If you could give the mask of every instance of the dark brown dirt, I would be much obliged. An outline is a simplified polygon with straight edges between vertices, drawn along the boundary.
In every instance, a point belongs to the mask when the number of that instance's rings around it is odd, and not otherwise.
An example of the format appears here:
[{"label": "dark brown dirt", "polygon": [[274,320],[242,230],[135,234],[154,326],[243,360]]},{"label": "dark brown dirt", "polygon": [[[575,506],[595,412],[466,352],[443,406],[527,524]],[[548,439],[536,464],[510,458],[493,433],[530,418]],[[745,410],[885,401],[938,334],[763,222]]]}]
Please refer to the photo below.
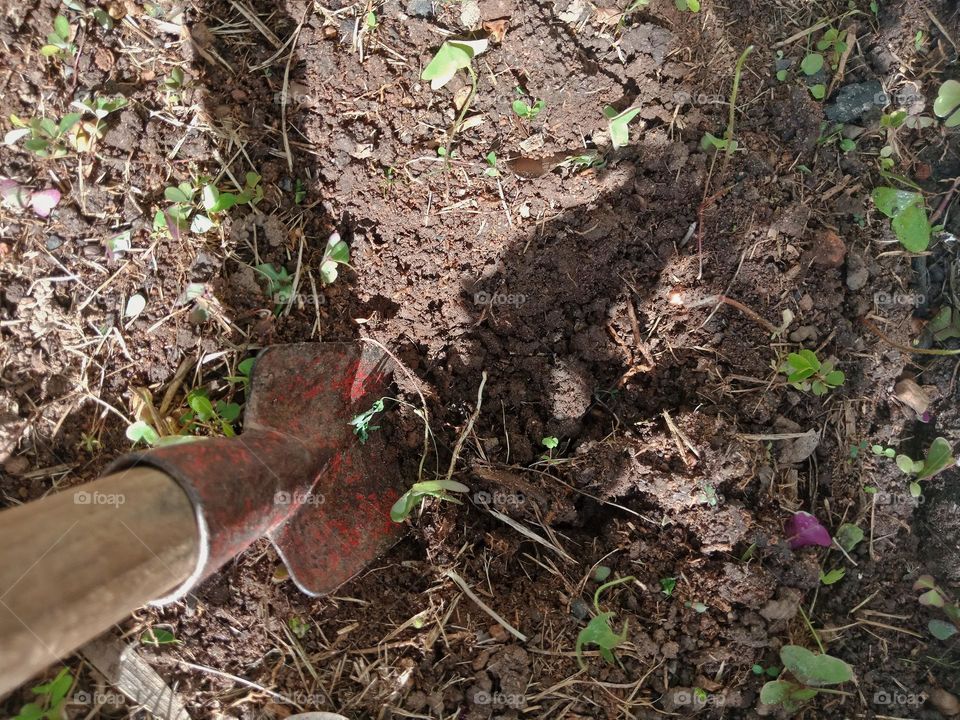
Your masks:
[{"label": "dark brown dirt", "polygon": [[[828,652],[854,665],[858,681],[810,703],[807,717],[940,716],[932,703],[910,706],[909,699],[938,687],[959,693],[956,643],[931,639],[911,583],[927,571],[949,586],[959,584],[955,469],[926,484],[920,506],[892,461],[853,449],[863,441],[890,445],[917,458],[938,434],[957,446],[955,359],[904,354],[868,332],[863,316],[908,346],[934,311],[954,301],[955,242],[939,239],[926,257],[906,257],[869,199],[885,137],[877,112],[852,122],[863,130],[856,152],[843,154],[795,69],[805,52],[802,40],[781,47],[794,69],[785,84],[774,79],[775,44],[848,7],[732,3],[691,14],[656,0],[615,27],[597,21],[611,2],[598,2],[585,25],[566,21],[567,3],[480,0],[484,20],[509,19],[505,37],[477,59],[479,89],[468,114],[480,122],[449,140],[454,94],[469,86],[463,72],[436,93],[418,77],[448,30],[463,37],[459,3],[436,3],[436,17],[413,17],[399,0],[377,6],[378,27],[357,54],[354,11],[256,2],[251,5],[282,43],[302,24],[291,62],[285,125],[281,104],[287,58],[228,3],[204,2],[186,11],[187,41],[129,9],[152,43],[126,25],[108,33],[90,24],[74,77],[65,78],[36,54],[57,4],[43,0],[6,10],[0,38],[20,64],[2,78],[1,115],[66,112],[64,97],[88,88],[129,99],[78,174],[76,156],[49,162],[2,147],[0,172],[37,186],[55,182],[65,197],[49,221],[4,213],[0,265],[0,491],[8,506],[93,478],[127,443],[124,423],[97,400],[129,416],[133,388],[149,388],[158,403],[185,357],[200,361],[176,396],[201,385],[225,397],[237,362],[267,343],[372,337],[398,354],[426,396],[438,450],[426,467],[445,468],[487,372],[482,409],[455,475],[472,489],[465,506],[431,503],[412,517],[409,538],[332,597],[310,601],[284,579],[273,548],[259,542],[181,604],[138,611],[123,629],[135,639],[149,625],[169,625],[181,644],[141,650],[183,697],[193,717],[282,718],[297,710],[334,710],[350,717],[738,717],[780,712],[760,706],[754,665],[775,666],[783,643],[817,646],[798,609],[805,610]],[[956,50],[919,3],[911,1],[843,16],[859,37],[841,85],[878,79],[892,92],[910,80],[930,105],[940,80],[955,73]],[[238,206],[212,233],[172,236],[151,226],[167,185],[223,170],[261,173],[266,195],[256,210]],[[900,133],[896,173],[922,183],[936,209],[960,167],[955,136],[938,126]],[[581,672],[573,647],[591,614],[595,564],[637,580],[602,595],[601,603],[629,633],[612,666],[590,651]],[[845,560],[836,550],[787,550],[782,523],[797,508],[813,512],[830,528],[856,521],[870,537]],[[837,360],[847,382],[821,399],[789,387],[776,368],[801,345]],[[743,72],[735,130],[741,148],[728,161],[699,149],[704,131],[723,136],[734,63],[748,43],[756,46]],[[310,271],[289,312],[278,317],[253,266],[261,261]],[[326,240],[335,229],[351,244],[351,262],[334,285],[320,287],[318,273]],[[410,409],[393,409],[384,418],[406,439],[404,473],[416,479],[422,432]],[[626,148],[611,150],[602,107],[641,107]],[[932,420],[923,423],[893,395],[894,384],[908,375],[932,395]],[[443,572],[453,570],[528,640],[520,643],[467,598]],[[775,326],[787,309],[796,317],[780,337],[716,296],[732,297]],[[157,86],[174,64],[183,65],[189,84],[174,102]],[[530,122],[510,110],[518,87],[547,107]],[[563,550],[538,545],[486,510],[484,500]],[[183,295],[189,283],[201,284],[210,319],[198,323]],[[955,40],[960,32],[953,4],[932,2],[928,8]],[[109,257],[102,241],[128,227],[135,252]],[[598,152],[605,165],[580,170],[555,163],[578,152]],[[126,298],[139,291],[149,302],[137,319],[122,318]],[[249,680],[275,696],[184,665],[184,661]],[[877,294],[924,296],[913,307],[877,303]],[[819,432],[815,449],[769,435]],[[820,585],[820,570],[846,569],[839,584]],[[400,377],[399,397],[418,406],[413,384]],[[561,441],[548,461],[541,440],[549,435]],[[490,151],[498,158],[499,177],[485,175]],[[302,638],[288,631],[291,618],[307,623]],[[26,689],[7,703],[14,714]]]}]

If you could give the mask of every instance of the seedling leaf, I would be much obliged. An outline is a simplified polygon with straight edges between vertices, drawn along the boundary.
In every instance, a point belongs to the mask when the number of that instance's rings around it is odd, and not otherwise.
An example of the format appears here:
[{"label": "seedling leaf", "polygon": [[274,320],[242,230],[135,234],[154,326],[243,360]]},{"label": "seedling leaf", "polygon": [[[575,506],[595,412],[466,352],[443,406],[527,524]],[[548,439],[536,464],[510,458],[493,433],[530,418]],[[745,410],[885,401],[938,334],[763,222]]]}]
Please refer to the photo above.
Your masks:
[{"label": "seedling leaf", "polygon": [[801,62],[801,70],[808,76],[812,76],[821,70],[824,65],[824,57],[819,53],[810,53],[805,56]]},{"label": "seedling leaf", "polygon": [[930,478],[955,463],[952,453],[952,449],[947,440],[942,437],[937,437],[932,443],[927,453],[927,455],[917,476],[918,480]]},{"label": "seedling leaf", "polygon": [[865,535],[863,530],[856,525],[848,523],[841,524],[836,532],[835,538],[840,546],[849,553],[863,540]]},{"label": "seedling leaf", "polygon": [[817,687],[825,685],[833,685],[849,681],[853,676],[853,671],[850,665],[839,659],[825,654],[818,655],[803,647],[794,645],[785,645],[780,652],[780,656],[785,668],[791,672],[796,679],[805,685]]},{"label": "seedling leaf", "polygon": [[936,638],[943,641],[947,640],[958,632],[958,628],[951,623],[938,619],[929,620],[928,628],[932,635]]},{"label": "seedling leaf", "polygon": [[437,90],[443,87],[455,74],[460,69],[468,67],[474,57],[487,49],[488,40],[448,40],[443,43],[421,75],[421,80],[430,80],[432,90]]}]

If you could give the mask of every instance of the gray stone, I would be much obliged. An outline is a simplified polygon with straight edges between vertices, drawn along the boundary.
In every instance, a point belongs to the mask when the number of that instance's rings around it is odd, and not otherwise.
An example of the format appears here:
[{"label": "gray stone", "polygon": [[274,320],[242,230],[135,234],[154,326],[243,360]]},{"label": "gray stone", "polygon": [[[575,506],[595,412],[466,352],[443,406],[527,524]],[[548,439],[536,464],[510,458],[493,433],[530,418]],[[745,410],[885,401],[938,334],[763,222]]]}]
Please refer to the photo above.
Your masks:
[{"label": "gray stone", "polygon": [[859,118],[867,111],[874,107],[881,108],[887,103],[881,83],[877,81],[869,81],[867,82],[850,84],[845,86],[838,91],[834,100],[825,107],[825,114],[828,119],[834,122],[841,123],[851,122]]},{"label": "gray stone", "polygon": [[409,16],[427,18],[434,16],[434,9],[432,0],[409,0],[406,7],[406,12]]}]

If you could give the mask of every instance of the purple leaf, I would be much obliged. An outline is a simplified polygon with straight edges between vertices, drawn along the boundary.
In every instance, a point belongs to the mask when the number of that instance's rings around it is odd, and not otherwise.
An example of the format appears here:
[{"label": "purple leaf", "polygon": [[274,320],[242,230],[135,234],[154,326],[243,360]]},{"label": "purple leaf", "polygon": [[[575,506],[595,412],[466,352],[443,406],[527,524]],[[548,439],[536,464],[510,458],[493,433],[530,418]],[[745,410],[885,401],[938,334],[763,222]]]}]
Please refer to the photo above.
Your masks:
[{"label": "purple leaf", "polygon": [[832,543],[831,535],[815,516],[809,513],[801,511],[795,513],[786,523],[785,530],[788,537],[789,549],[795,550],[812,545],[830,547]]},{"label": "purple leaf", "polygon": [[61,193],[56,189],[52,188],[32,193],[30,201],[31,207],[36,215],[42,218],[47,218],[60,201]]}]

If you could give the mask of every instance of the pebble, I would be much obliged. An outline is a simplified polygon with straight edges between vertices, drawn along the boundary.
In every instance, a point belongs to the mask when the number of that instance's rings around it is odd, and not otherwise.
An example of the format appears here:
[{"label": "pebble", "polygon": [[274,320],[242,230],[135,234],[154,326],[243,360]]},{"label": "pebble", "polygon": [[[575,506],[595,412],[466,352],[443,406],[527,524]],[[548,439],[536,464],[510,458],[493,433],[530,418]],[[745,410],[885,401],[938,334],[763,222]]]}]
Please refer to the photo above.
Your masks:
[{"label": "pebble", "polygon": [[434,9],[432,0],[409,0],[406,7],[406,12],[409,16],[426,18],[433,17],[434,13]]},{"label": "pebble", "polygon": [[846,248],[843,239],[833,230],[825,229],[816,234],[814,240],[814,252],[813,265],[817,267],[832,268],[840,267],[843,263],[846,255]]},{"label": "pebble", "polygon": [[570,609],[571,614],[578,619],[585,620],[590,616],[590,609],[584,601],[578,598],[576,598],[571,602]]},{"label": "pebble", "polygon": [[883,107],[887,101],[882,85],[877,80],[859,83],[852,83],[841,88],[837,93],[834,100],[825,107],[824,111],[827,118],[836,123],[847,123],[858,119],[868,110],[874,107]]},{"label": "pebble", "polygon": [[814,301],[810,294],[806,294],[799,300],[798,305],[799,309],[804,312],[809,312],[813,309],[814,305]]}]

